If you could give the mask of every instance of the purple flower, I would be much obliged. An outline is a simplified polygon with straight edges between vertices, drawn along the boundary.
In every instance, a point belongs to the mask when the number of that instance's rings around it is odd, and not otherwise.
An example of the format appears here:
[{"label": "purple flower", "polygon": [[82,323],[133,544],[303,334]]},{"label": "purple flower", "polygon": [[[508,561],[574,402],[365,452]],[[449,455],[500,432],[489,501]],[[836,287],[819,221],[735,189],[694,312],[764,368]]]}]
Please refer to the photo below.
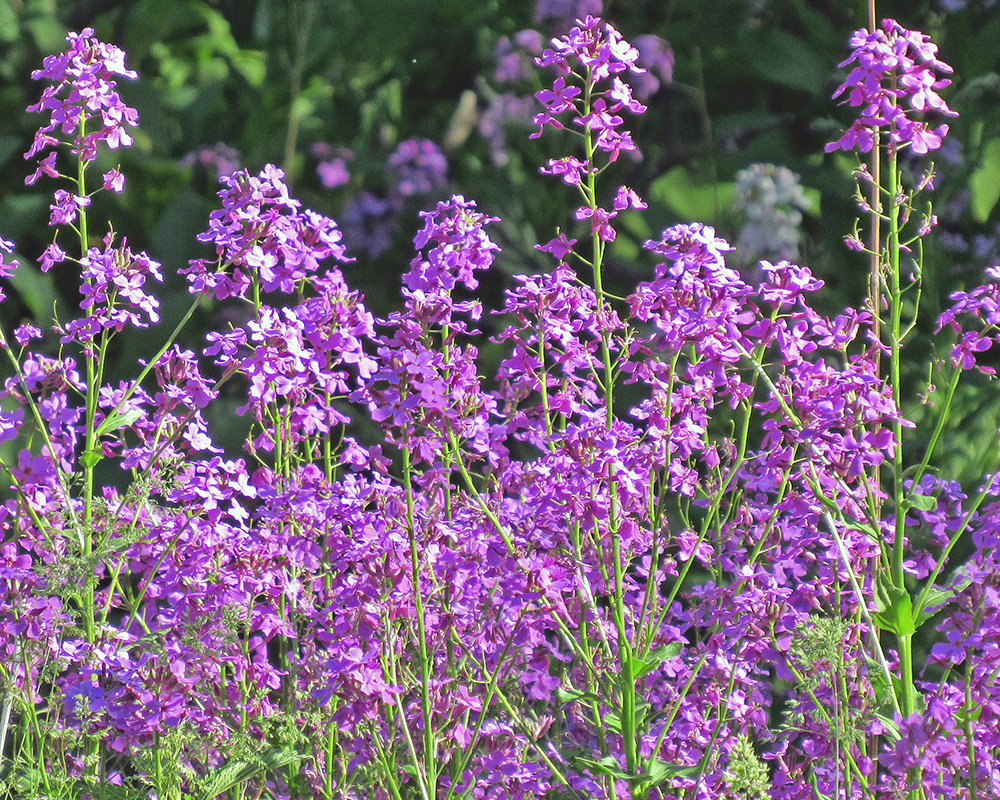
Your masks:
[{"label": "purple flower", "polygon": [[405,198],[419,194],[426,194],[444,186],[446,182],[447,162],[442,152],[431,140],[415,138],[403,141],[389,159],[389,167],[394,171],[396,178],[395,191]]},{"label": "purple flower", "polygon": [[[138,75],[124,66],[124,52],[115,46],[102,43],[93,37],[93,29],[87,28],[78,34],[70,33],[66,38],[71,47],[63,53],[45,58],[43,68],[32,73],[35,80],[47,79],[55,84],[45,88],[39,102],[29,107],[28,111],[50,111],[50,123],[39,129],[25,159],[59,143],[54,133],[70,136],[71,152],[88,162],[96,157],[98,142],[104,142],[111,149],[132,144],[132,140],[126,129],[137,125],[137,112],[123,103],[115,89],[115,75],[135,79]],[[46,174],[51,174],[52,161],[47,161]]]},{"label": "purple flower", "polygon": [[560,234],[545,245],[535,245],[536,249],[550,253],[556,258],[561,261],[573,250],[573,245],[575,245],[577,240],[573,239],[568,239],[564,234]]},{"label": "purple flower", "polygon": [[257,284],[265,291],[293,292],[297,283],[317,273],[323,261],[330,258],[342,262],[350,261],[341,240],[342,236],[334,221],[311,211],[299,211],[300,203],[289,196],[283,172],[269,164],[255,177],[242,170],[223,180],[225,187],[219,194],[223,201],[223,208],[211,213],[209,231],[198,236],[200,240],[215,245],[217,259],[196,259],[180,271],[187,276],[193,292],[209,291],[217,298],[246,297],[252,285]]},{"label": "purple flower", "polygon": [[633,38],[632,43],[639,53],[638,64],[647,72],[631,75],[630,80],[634,94],[638,100],[645,101],[659,89],[662,83],[672,82],[675,56],[668,43],[659,37],[651,34],[642,34]]},{"label": "purple flower", "polygon": [[90,206],[91,198],[74,195],[64,190],[60,189],[55,192],[54,197],[55,201],[50,207],[52,212],[50,216],[49,225],[71,225],[75,223],[80,209]]},{"label": "purple flower", "polygon": [[110,330],[120,332],[127,326],[142,328],[159,320],[159,301],[144,290],[147,276],[162,282],[159,265],[144,253],[133,254],[124,238],[116,247],[113,234],[109,233],[105,238],[103,251],[92,247],[81,261],[83,282],[81,286],[83,298],[79,306],[88,314],[64,324],[62,342],[79,341],[89,348],[101,331]]},{"label": "purple flower", "polygon": [[[573,123],[596,135],[596,143],[599,149],[609,154],[609,161],[615,161],[621,150],[632,151],[636,149],[628,131],[619,129],[624,120],[617,113],[625,107],[634,113],[644,113],[645,106],[633,99],[627,85],[614,75],[627,71],[637,74],[645,72],[637,65],[638,51],[631,47],[612,26],[592,17],[586,17],[565,37],[552,40],[553,49],[548,49],[536,60],[539,65],[555,67],[558,74],[551,90],[543,90],[535,94],[546,110],[535,116],[533,120],[540,128],[531,138],[539,137],[547,125],[559,130],[565,125],[557,116],[571,111]],[[588,108],[583,109],[578,105],[581,89],[567,80],[572,76],[588,85]],[[602,81],[614,77],[611,86],[603,89],[596,88]],[[583,68],[584,74],[575,73],[572,67],[578,63]]]},{"label": "purple flower", "polygon": [[414,247],[419,250],[430,244],[434,245],[426,258],[417,257],[411,263],[411,269],[403,278],[404,285],[411,291],[421,291],[427,294],[451,291],[459,282],[470,290],[479,286],[475,273],[490,267],[499,247],[491,241],[484,231],[484,225],[498,221],[475,210],[476,204],[459,195],[446,202],[439,202],[435,211],[420,213],[425,225],[414,238]]},{"label": "purple flower", "polygon": [[937,47],[924,34],[904,29],[891,19],[882,22],[882,29],[871,33],[864,29],[857,31],[851,39],[852,55],[839,66],[857,64],[832,97],[847,93],[845,103],[861,109],[860,116],[837,142],[826,145],[825,151],[858,149],[867,153],[874,144],[873,131],[886,129],[889,137],[889,146],[894,151],[908,145],[919,155],[938,148],[949,127],[943,124],[933,131],[925,123],[909,119],[905,104],[914,112],[934,111],[940,114],[956,116],[936,91],[951,84],[951,80],[938,78],[935,72],[951,73],[953,68],[936,58]]},{"label": "purple flower", "polygon": [[23,421],[24,411],[20,408],[16,408],[11,413],[0,412],[0,443],[14,439],[17,435]]},{"label": "purple flower", "polygon": [[323,161],[318,164],[316,169],[318,177],[325,188],[332,189],[347,183],[350,179],[350,174],[347,169],[345,160],[342,158],[335,158],[329,161]]},{"label": "purple flower", "polygon": [[[0,238],[0,278],[10,278],[19,265],[17,261],[7,262],[5,254],[11,254],[14,249],[14,244],[4,239]],[[0,303],[6,298],[1,288],[0,291]],[[3,337],[0,337],[1,342]]]}]

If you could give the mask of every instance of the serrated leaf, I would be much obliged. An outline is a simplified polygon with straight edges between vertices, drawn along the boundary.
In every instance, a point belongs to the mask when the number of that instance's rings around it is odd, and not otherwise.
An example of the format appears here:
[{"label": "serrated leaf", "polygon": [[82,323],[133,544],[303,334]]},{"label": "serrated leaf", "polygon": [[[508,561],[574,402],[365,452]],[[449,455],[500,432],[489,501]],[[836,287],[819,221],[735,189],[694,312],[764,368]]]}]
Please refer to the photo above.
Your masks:
[{"label": "serrated leaf", "polygon": [[282,750],[273,750],[262,754],[256,760],[245,759],[234,761],[214,771],[203,786],[201,796],[202,800],[211,800],[219,795],[224,793],[264,771],[273,771],[299,760],[300,755],[294,751]]}]

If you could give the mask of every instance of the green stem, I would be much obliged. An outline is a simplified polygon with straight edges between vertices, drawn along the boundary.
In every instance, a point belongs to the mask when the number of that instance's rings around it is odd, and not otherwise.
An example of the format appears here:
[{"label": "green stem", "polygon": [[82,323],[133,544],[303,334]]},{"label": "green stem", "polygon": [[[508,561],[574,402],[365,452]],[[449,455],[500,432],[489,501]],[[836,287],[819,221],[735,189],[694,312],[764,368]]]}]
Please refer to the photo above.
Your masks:
[{"label": "green stem", "polygon": [[[617,631],[617,657],[619,669],[619,690],[621,697],[621,725],[627,774],[637,777],[639,762],[637,748],[636,711],[637,697],[633,655],[626,624],[624,596],[624,574],[618,509],[617,486],[609,467],[608,481],[609,501],[608,531],[610,535],[614,577],[613,600],[613,616]],[[601,324],[601,354],[603,365],[603,379],[606,427],[610,431],[614,422],[614,373],[609,331]],[[598,318],[604,318],[606,303],[602,271],[604,244],[598,229],[592,231],[594,285]],[[584,136],[585,162],[588,166],[585,195],[589,207],[593,212],[598,209],[595,172],[592,166],[597,148],[588,125]],[[589,113],[594,80],[592,70],[588,67],[585,84],[584,113]]]},{"label": "green stem", "polygon": [[[422,773],[426,782],[427,800],[433,800],[436,792],[435,741],[430,690],[431,672],[432,668],[427,643],[423,601],[420,588],[419,555],[414,515],[413,476],[410,449],[407,441],[402,448],[403,460],[403,476],[406,496],[407,512],[406,522],[411,564],[411,577],[416,619],[420,664],[420,698],[423,720],[424,768]],[[421,772],[419,765],[415,764],[416,771]]]}]

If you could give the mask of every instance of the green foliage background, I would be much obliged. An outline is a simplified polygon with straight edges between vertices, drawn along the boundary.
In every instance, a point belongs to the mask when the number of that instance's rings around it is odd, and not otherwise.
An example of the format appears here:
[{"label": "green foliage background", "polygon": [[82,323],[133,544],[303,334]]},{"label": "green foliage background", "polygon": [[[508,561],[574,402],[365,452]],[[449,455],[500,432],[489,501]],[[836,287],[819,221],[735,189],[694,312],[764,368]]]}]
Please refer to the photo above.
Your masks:
[{"label": "green foliage background", "polygon": [[[530,0],[0,0],[0,236],[15,241],[23,264],[2,311],[3,324],[68,317],[78,300],[73,264],[43,276],[34,263],[53,234],[46,224],[53,182],[23,185],[30,170],[21,157],[42,117],[23,113],[42,88],[29,78],[44,56],[62,50],[66,31],[92,26],[99,37],[123,47],[140,79],[120,82],[121,95],[141,114],[134,148],[104,155],[103,170],[120,161],[128,179],[125,195],[98,198],[95,218],[109,217],[134,250],[146,250],[165,265],[162,327],[126,338],[119,356],[122,366],[148,354],[190,302],[176,269],[203,252],[196,239],[217,199],[215,176],[179,163],[198,146],[225,143],[240,151],[241,165],[255,171],[270,161],[284,167],[297,198],[336,219],[348,199],[363,190],[385,191],[387,158],[399,142],[418,135],[440,143],[455,127],[462,93],[477,92],[479,114],[490,87],[497,38],[535,25]],[[633,131],[645,157],[638,163],[622,158],[613,177],[637,189],[649,202],[649,211],[628,217],[609,257],[608,271],[622,293],[653,269],[640,244],[670,224],[699,220],[735,239],[738,221],[730,210],[736,173],[754,162],[778,163],[796,172],[816,203],[804,223],[806,239],[801,260],[828,283],[824,310],[861,302],[866,284],[867,259],[842,245],[858,213],[853,200],[853,155],[824,155],[822,147],[850,123],[850,112],[831,101],[851,31],[867,25],[867,5],[860,0],[605,0],[605,15],[627,38],[653,32],[669,42],[677,58],[673,82],[655,94]],[[924,301],[931,320],[952,289],[975,282],[996,256],[1000,216],[1000,9],[978,0],[948,14],[937,0],[879,0],[878,13],[931,35],[957,74],[947,99],[962,116],[950,122],[961,156],[940,167],[934,199],[946,234],[970,242],[969,252],[946,250],[933,235],[924,251]],[[498,303],[510,273],[550,266],[532,246],[571,226],[575,199],[563,184],[536,172],[543,159],[572,152],[569,139],[528,140],[529,129],[509,130],[509,163],[494,166],[486,143],[474,130],[448,150],[449,187],[424,205],[460,192],[503,221],[491,231],[503,250],[497,273],[483,286],[486,303]],[[985,379],[962,397],[942,459],[968,483],[997,459],[997,386]],[[348,275],[379,315],[393,309],[421,207],[408,206],[396,245],[375,262],[360,258]],[[353,150],[350,183],[331,192],[321,187],[308,146],[316,141]],[[928,326],[914,347],[912,416],[919,422],[923,413],[916,388],[934,351]],[[205,308],[186,340],[191,344],[225,315],[225,309]],[[527,95],[542,87],[543,75],[520,89]],[[229,407],[219,406],[216,423],[232,419]]]}]

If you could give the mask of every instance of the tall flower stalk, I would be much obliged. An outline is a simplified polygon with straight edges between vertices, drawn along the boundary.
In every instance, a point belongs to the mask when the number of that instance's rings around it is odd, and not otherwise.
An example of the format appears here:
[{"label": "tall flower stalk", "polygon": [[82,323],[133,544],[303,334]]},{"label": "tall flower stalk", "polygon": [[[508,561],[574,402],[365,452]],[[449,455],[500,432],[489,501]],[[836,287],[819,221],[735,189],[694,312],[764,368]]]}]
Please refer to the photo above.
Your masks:
[{"label": "tall flower stalk", "polygon": [[[934,219],[929,210],[920,223],[918,232],[908,238],[904,228],[913,211],[916,192],[932,183],[933,165],[929,168],[919,187],[903,188],[900,154],[925,155],[939,147],[949,128],[945,123],[934,128],[912,116],[928,112],[947,116],[955,114],[937,92],[951,83],[939,75],[953,70],[936,57],[937,49],[925,35],[904,29],[892,20],[884,20],[881,30],[860,30],[851,38],[852,54],[841,66],[852,66],[849,77],[833,96],[847,95],[844,102],[859,109],[859,117],[838,141],[827,146],[826,150],[884,150],[885,184],[881,186],[864,168],[858,171],[862,180],[872,184],[879,197],[878,205],[861,204],[871,215],[873,230],[885,230],[885,239],[871,255],[880,265],[873,311],[879,318],[885,309],[888,317],[875,329],[889,356],[888,381],[897,402],[903,397],[901,381],[902,348],[918,314],[922,249],[917,261],[908,258],[914,244],[933,227]],[[901,678],[896,694],[900,712],[905,719],[919,712],[914,669],[914,635],[919,625],[922,608],[913,604],[904,565],[907,542],[907,513],[916,500],[903,472],[903,420],[896,420],[893,428],[894,448],[892,456],[891,523],[892,536],[887,559],[874,577],[884,607],[876,617],[877,627],[897,635]],[[906,329],[903,321],[905,294],[917,291]],[[909,484],[916,487],[932,455],[936,436],[916,476]],[[942,409],[942,420],[950,408]]]},{"label": "tall flower stalk", "polygon": [[[121,52],[81,32],[38,75],[54,82],[35,109],[52,112],[28,155],[45,154],[30,179],[58,178],[50,220],[80,240],[79,257],[54,240],[42,256],[43,269],[68,260],[80,268],[82,298],[77,318],[54,322],[59,354],[44,353],[33,324],[1,335],[14,374],[3,384],[0,438],[17,456],[0,464],[13,490],[0,509],[0,781],[11,796],[305,799],[680,798],[989,798],[1000,792],[996,633],[1000,481],[991,474],[971,497],[932,468],[960,380],[1000,339],[1000,267],[978,288],[954,294],[934,333],[951,346],[928,446],[907,464],[903,355],[919,311],[921,240],[935,220],[913,210],[932,173],[906,184],[904,162],[938,148],[947,128],[916,120],[914,114],[953,114],[938,94],[948,70],[927,38],[892,23],[854,34],[844,95],[861,116],[830,149],[885,150],[885,180],[857,171],[883,202],[861,202],[886,238],[870,251],[879,266],[871,307],[826,317],[811,306],[823,284],[805,265],[760,261],[756,286],[726,262],[733,248],[705,224],[676,224],[645,244],[653,272],[624,299],[611,292],[604,272],[620,215],[646,208],[635,190],[605,184],[615,161],[636,151],[625,120],[644,111],[624,78],[640,73],[636,52],[609,23],[586,16],[537,58],[554,79],[539,95],[538,132],[570,131],[579,149],[542,166],[580,198],[571,229],[538,246],[556,262],[550,271],[511,278],[492,346],[502,356],[492,384],[482,376],[479,281],[500,252],[487,231],[497,220],[460,195],[422,213],[400,311],[376,320],[347,281],[350,259],[336,223],[295,201],[279,168],[223,176],[219,204],[200,240],[210,251],[182,269],[194,297],[191,309],[131,380],[112,385],[104,372],[114,336],[157,322],[158,303],[146,290],[160,266],[110,233],[96,245],[88,213],[96,148],[127,146],[136,118],[114,91],[114,77],[132,77]],[[227,392],[248,432],[242,458],[215,445],[204,416]],[[226,303],[232,322],[190,351],[175,342],[199,303]],[[12,243],[0,239],[0,278],[13,275]],[[97,486],[97,465],[120,470],[119,486]],[[123,176],[111,169],[98,190],[121,191]],[[62,176],[53,149],[68,149],[72,168]],[[918,631],[930,644],[925,664],[914,642]],[[966,541],[973,555],[953,563]]]}]

